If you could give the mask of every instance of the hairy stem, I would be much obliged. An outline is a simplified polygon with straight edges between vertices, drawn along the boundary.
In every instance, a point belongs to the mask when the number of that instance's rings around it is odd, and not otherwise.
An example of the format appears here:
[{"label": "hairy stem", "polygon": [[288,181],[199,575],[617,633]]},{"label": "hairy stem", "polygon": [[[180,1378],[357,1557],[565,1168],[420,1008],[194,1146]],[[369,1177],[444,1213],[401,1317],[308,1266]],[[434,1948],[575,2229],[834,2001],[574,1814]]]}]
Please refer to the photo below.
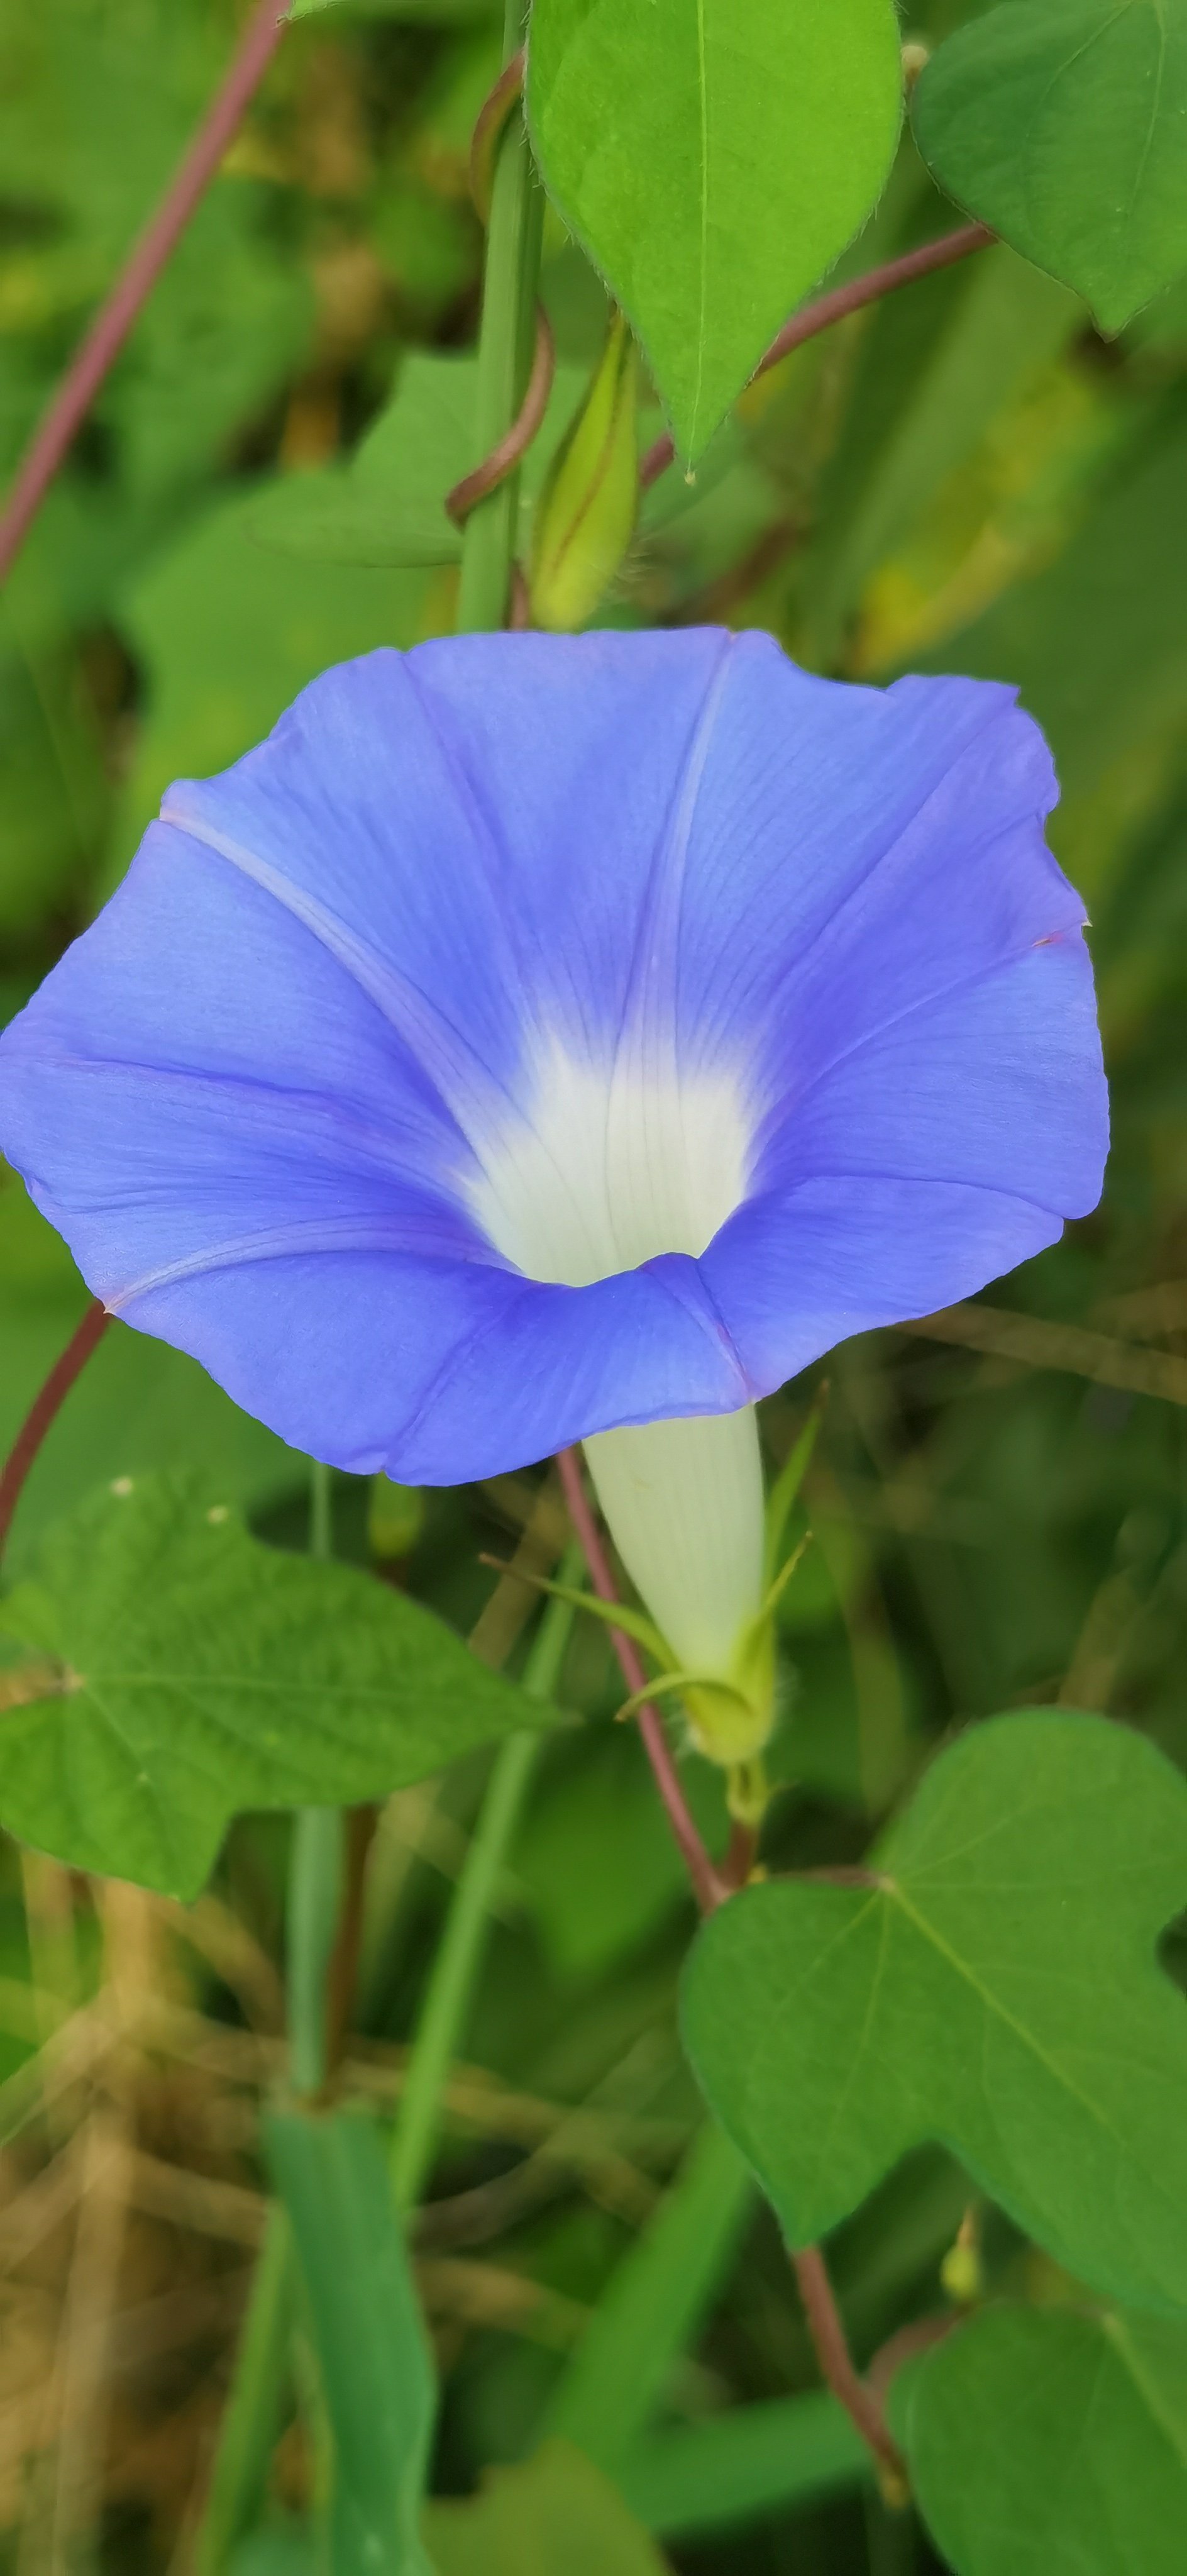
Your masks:
[{"label": "hairy stem", "polygon": [[[507,115],[495,148],[483,284],[475,432],[481,459],[500,447],[516,423],[528,384],[536,335],[535,314],[544,200],[536,182],[521,107],[517,100]],[[519,472],[511,472],[471,508],[464,531],[457,625],[461,632],[499,629],[507,621],[519,501]],[[520,52],[525,33],[526,0],[507,0],[504,51],[508,69]]]},{"label": "hairy stem", "polygon": [[[498,1754],[435,1957],[411,2053],[393,2137],[391,2166],[394,2194],[403,2209],[416,2207],[431,2171],[439,2134],[445,2085],[466,2024],[488,1934],[491,1907],[539,1753],[540,1739],[532,1732],[511,1737]],[[548,1699],[554,1692],[575,1614],[570,1602],[553,1598],[546,1607],[524,1671],[524,1688],[532,1698]],[[573,1549],[561,1565],[561,1579],[573,1583],[580,1575],[579,1551]]]},{"label": "hairy stem", "polygon": [[206,191],[279,42],[284,26],[280,0],[257,0],[229,68],[166,193],[129,255],[127,262],[85,336],[27,450],[0,521],[0,581],[6,576],[45,494],[161,272]]}]

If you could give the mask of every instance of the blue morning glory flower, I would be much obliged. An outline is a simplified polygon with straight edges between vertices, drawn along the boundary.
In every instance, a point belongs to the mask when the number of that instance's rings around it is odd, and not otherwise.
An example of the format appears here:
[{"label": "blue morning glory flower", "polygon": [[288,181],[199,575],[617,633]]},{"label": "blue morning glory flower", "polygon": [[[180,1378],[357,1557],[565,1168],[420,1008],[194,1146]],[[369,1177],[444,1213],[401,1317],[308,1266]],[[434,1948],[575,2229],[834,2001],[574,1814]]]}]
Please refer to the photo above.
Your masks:
[{"label": "blue morning glory flower", "polygon": [[1004,687],[909,679],[884,693],[805,676],[765,635],[464,636],[335,668],[306,690],[266,743],[218,779],[173,786],[120,891],[0,1041],[0,1142],[110,1310],[194,1354],[245,1408],[321,1460],[410,1482],[465,1482],[583,1440],[604,1512],[645,1607],[658,1692],[681,1698],[694,1743],[728,1769],[735,1813],[757,1813],[775,1697],[773,1532],[766,1530],[755,1401],[846,1335],[935,1309],[1038,1251],[1097,1201],[1106,1146],[1106,1103],[1081,908],[1042,839],[1056,784],[1043,739]]},{"label": "blue morning glory flower", "polygon": [[743,1409],[848,1334],[933,1310],[1037,1252],[1097,1202],[1106,1144],[1106,1106],[1081,905],[1043,843],[1056,783],[1043,738],[1003,686],[910,678],[883,692],[806,676],[765,635],[700,632],[458,637],[335,667],[305,690],[265,743],[218,778],[173,786],[121,889],[0,1040],[0,1144],[113,1312],[195,1355],[238,1401],[294,1444],[344,1468],[447,1483],[505,1470],[607,1427]]}]

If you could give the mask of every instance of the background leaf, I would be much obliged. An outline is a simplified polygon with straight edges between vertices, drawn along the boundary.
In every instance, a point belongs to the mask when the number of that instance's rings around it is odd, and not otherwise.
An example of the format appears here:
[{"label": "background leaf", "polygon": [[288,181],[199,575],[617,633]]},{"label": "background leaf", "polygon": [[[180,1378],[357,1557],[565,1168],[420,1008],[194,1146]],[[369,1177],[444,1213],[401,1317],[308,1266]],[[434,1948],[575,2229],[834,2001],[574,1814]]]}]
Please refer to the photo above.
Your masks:
[{"label": "background leaf", "polygon": [[944,188],[1027,257],[1086,296],[1104,327],[1114,331],[1187,267],[1187,15],[1176,0],[1006,0],[950,37],[927,65],[914,93],[913,119],[921,150]]},{"label": "background leaf", "polygon": [[468,2504],[433,2504],[425,2516],[425,2534],[440,2576],[661,2576],[665,2563],[642,2527],[636,2523],[609,2480],[579,2451],[564,2441],[552,2440],[525,2466],[494,2472],[475,2501]]},{"label": "background leaf", "polygon": [[384,573],[340,565],[291,561],[254,541],[251,529],[257,503],[248,495],[211,514],[157,561],[125,603],[128,632],[145,670],[150,710],[121,802],[111,882],[124,871],[167,786],[180,775],[206,775],[232,762],[267,733],[300,688],[328,664],[388,644],[408,644],[416,640],[425,592],[424,573]]},{"label": "background leaf", "polygon": [[[861,365],[861,391],[830,469],[829,502],[804,574],[807,611],[817,652],[832,654],[869,575],[910,528],[922,507],[985,436],[996,415],[1040,374],[1083,322],[1083,308],[1073,296],[1002,246],[981,254],[964,269],[932,280],[932,295],[904,308],[903,298],[889,300],[871,326]],[[927,332],[929,299],[940,327]]]},{"label": "background leaf", "polygon": [[293,0],[287,14],[293,21],[320,14],[331,7],[362,17],[387,18],[410,26],[463,25],[499,17],[499,0]]},{"label": "background leaf", "polygon": [[313,2346],[334,2446],[333,2490],[329,2518],[329,2563],[335,2576],[435,2576],[420,2539],[420,2514],[435,2407],[435,2378],[405,2251],[404,2234],[377,2131],[367,2117],[341,2112],[330,2115],[273,2114],[266,2125],[267,2152],[291,2226],[311,2324]]},{"label": "background leaf", "polygon": [[616,2472],[663,2399],[676,2360],[691,2342],[751,2213],[753,2185],[749,2167],[715,2121],[710,2120],[696,2138],[676,2180],[615,2278],[562,2382],[550,2415],[550,2429],[578,2445],[585,2455]]},{"label": "background leaf", "polygon": [[913,2487],[923,2514],[955,2576],[1137,2576],[1180,2576],[1187,2515],[1187,2327],[1142,2316],[1001,2308],[974,2317],[905,2375],[892,2397],[892,2420],[908,2452]]},{"label": "background leaf", "polygon": [[317,561],[365,565],[433,565],[457,562],[461,549],[460,531],[445,514],[444,496],[474,462],[474,421],[477,369],[472,357],[415,355],[408,360],[393,398],[373,424],[347,465],[276,479],[268,489],[251,519],[251,534],[269,548]]},{"label": "background leaf", "polygon": [[288,1555],[252,1540],[232,1512],[181,1481],[146,1476],[96,1495],[46,1537],[29,1575],[0,1606],[0,1630],[23,1650],[8,1662],[27,1682],[0,1675],[10,1701],[0,1732],[0,1810],[12,1831],[79,1868],[102,1871],[188,1898],[201,1888],[230,1817],[242,1809],[367,1801],[422,1778],[475,1747],[518,1729],[554,1725],[555,1714],[479,1663],[443,1623],[413,1601],[348,1567]]},{"label": "background leaf", "polygon": [[701,2538],[768,2519],[777,2509],[866,2483],[871,2475],[870,2455],[848,2416],[831,2393],[821,2390],[761,2404],[736,2405],[694,2423],[656,2434],[636,2446],[617,2472],[626,2500],[642,2521],[663,2536]]},{"label": "background leaf", "polygon": [[684,2030],[691,2059],[714,2110],[757,2169],[793,2246],[826,2235],[909,2147],[931,2136],[950,2145],[978,2181],[1061,2262],[1103,2288],[1159,2308],[1187,2305],[1187,2009],[1153,1959],[1155,1936],[1187,1896],[1187,1784],[1130,1731],[1088,1718],[1050,1714],[1003,1717],[971,1730],[937,1761],[874,1857],[870,1882],[855,1888],[783,1881],[748,1890],[704,1926],[685,1975]]},{"label": "background leaf", "polygon": [[[364,566],[431,566],[457,562],[461,552],[461,530],[446,516],[444,497],[477,460],[474,441],[477,365],[470,357],[416,355],[407,360],[395,397],[374,423],[346,468],[281,478],[270,487],[251,520],[251,532],[263,545],[313,561]],[[522,481],[527,518],[553,451],[584,391],[583,370],[562,364],[556,368],[544,422],[526,457]]]},{"label": "background leaf", "polygon": [[1187,643],[1178,606],[1187,577],[1187,406],[1177,391],[1146,415],[1121,457],[1105,457],[1093,508],[1078,516],[1056,561],[1015,585],[978,620],[937,651],[916,658],[916,667],[958,668],[975,676],[1008,676],[1052,740],[1065,798],[1077,800],[1069,846],[1067,813],[1056,815],[1054,833],[1085,886],[1082,800],[1099,788],[1111,762],[1136,751],[1152,757],[1169,726],[1181,727],[1187,699]]},{"label": "background leaf", "polygon": [[[11,1577],[23,1570],[34,1543],[48,1525],[94,1486],[127,1475],[169,1468],[200,1474],[214,1494],[243,1506],[260,1505],[308,1482],[308,1462],[236,1405],[190,1357],[113,1320],[41,1446],[24,1487],[5,1553],[5,1572]],[[0,1164],[0,1327],[5,1362],[0,1380],[0,1455],[6,1455],[36,1395],[91,1302],[65,1244],[40,1214],[19,1178]]]},{"label": "background leaf", "polygon": [[[516,1846],[516,1877],[528,1895],[538,1932],[559,1977],[585,1981],[631,1954],[641,1940],[672,1917],[688,1920],[690,1901],[687,1874],[654,1789],[654,1782],[637,1731],[617,1726],[612,1732],[572,1738],[566,1768],[541,1786]],[[723,1849],[728,1830],[719,1774],[699,1765],[688,1774],[687,1788],[700,1831],[716,1855]],[[612,1844],[617,1859],[613,1871],[606,1868],[606,1850]]]},{"label": "background leaf", "polygon": [[527,111],[545,183],[637,330],[683,452],[698,455],[743,387],[782,320],[844,249],[880,193],[893,156],[901,91],[897,24],[889,0],[669,0],[660,8],[640,8],[634,0],[534,0]]}]

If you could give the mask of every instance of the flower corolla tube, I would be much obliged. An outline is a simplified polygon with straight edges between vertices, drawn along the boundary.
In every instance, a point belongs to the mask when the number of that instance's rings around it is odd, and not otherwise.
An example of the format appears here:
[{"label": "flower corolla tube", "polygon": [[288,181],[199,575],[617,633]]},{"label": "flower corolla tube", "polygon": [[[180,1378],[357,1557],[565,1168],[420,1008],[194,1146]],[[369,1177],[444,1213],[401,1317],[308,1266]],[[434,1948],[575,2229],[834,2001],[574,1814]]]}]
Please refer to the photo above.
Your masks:
[{"label": "flower corolla tube", "polygon": [[1081,904],[1043,842],[1056,785],[1045,741],[1007,687],[955,678],[906,678],[885,691],[805,675],[766,635],[703,631],[459,636],[334,667],[305,690],[265,743],[216,778],[173,785],[122,886],[0,1040],[0,1144],[112,1313],[194,1355],[242,1406],[320,1460],[413,1483],[455,1483],[516,1467],[581,1438],[621,1553],[676,1667],[733,1678],[763,1601],[762,1495],[753,1404],[845,1336],[933,1311],[1036,1253],[1097,1202],[1106,1147],[1106,1104]]}]

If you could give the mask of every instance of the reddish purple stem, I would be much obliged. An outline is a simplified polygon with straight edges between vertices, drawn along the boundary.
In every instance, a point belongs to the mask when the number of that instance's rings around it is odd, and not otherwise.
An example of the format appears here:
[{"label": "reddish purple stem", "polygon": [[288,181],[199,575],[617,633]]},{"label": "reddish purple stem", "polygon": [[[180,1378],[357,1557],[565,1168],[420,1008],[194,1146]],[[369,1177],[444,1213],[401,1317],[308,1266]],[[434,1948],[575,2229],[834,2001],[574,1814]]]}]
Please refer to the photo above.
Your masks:
[{"label": "reddish purple stem", "polygon": [[886,2425],[879,2398],[856,2369],[823,2255],[819,2247],[812,2245],[790,2255],[817,2359],[825,2382],[843,2406],[877,2464],[888,2495],[896,2502],[904,2502],[909,2492],[903,2458]]},{"label": "reddish purple stem", "polygon": [[55,1364],[31,1406],[0,1475],[0,1550],[2,1554],[23,1486],[44,1439],[65,1398],[103,1334],[111,1318],[99,1299],[91,1302],[70,1341]]},{"label": "reddish purple stem", "polygon": [[[644,1702],[637,1711],[639,1728],[655,1779],[702,1912],[711,1914],[731,1891],[718,1875],[688,1807],[660,1715],[652,1703]],[[570,1518],[588,1565],[594,1588],[601,1600],[611,1604],[619,1599],[596,1518],[585,1493],[577,1451],[566,1447],[556,1457]],[[637,1645],[619,1629],[609,1631],[622,1673],[632,1695],[646,1688],[646,1677]]]},{"label": "reddish purple stem", "polygon": [[0,521],[0,581],[7,575],[47,490],[163,268],[201,200],[276,49],[285,21],[278,14],[281,0],[256,0],[231,64],[166,193],[134,247],[125,266],[79,348],[27,450]]}]

